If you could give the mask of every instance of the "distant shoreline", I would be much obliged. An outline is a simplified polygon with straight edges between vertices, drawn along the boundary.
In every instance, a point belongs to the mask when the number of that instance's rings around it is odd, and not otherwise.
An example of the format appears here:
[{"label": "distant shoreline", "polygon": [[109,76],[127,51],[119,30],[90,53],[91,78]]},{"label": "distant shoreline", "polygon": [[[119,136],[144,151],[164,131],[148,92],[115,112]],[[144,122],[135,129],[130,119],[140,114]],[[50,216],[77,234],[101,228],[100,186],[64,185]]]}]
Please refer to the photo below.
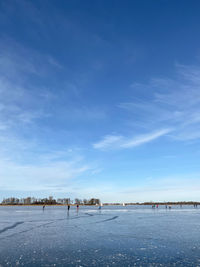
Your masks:
[{"label": "distant shoreline", "polygon": [[[169,205],[200,205],[200,202],[192,201],[190,201],[186,202],[183,201],[179,202],[152,202],[134,203],[103,203],[103,206],[123,206],[140,205],[144,205],[148,206],[155,205],[162,205],[160,206]],[[0,204],[0,206],[69,206],[67,205],[73,206],[77,206],[77,204]],[[79,206],[97,206],[99,205],[83,204],[79,204]]]}]

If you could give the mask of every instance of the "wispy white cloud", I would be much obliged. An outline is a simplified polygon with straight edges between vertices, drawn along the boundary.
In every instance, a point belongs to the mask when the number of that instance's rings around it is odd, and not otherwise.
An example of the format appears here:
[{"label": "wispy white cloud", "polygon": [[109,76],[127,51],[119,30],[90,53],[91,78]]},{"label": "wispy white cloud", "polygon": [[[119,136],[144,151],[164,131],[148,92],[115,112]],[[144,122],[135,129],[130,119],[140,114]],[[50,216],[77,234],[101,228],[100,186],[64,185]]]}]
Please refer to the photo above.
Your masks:
[{"label": "wispy white cloud", "polygon": [[196,66],[185,66],[176,64],[177,75],[174,79],[162,78],[153,78],[148,84],[132,85],[133,90],[139,86],[141,91],[145,91],[147,96],[146,100],[142,97],[133,98],[133,101],[120,103],[119,107],[131,114],[135,121],[142,127],[149,129],[166,127],[169,128],[173,128],[173,133],[171,133],[170,137],[177,140],[198,140],[200,137],[199,131],[200,131],[199,125],[200,117],[200,68]]},{"label": "wispy white cloud", "polygon": [[94,144],[93,145],[94,148],[97,149],[105,150],[108,149],[115,149],[130,148],[142,145],[146,143],[148,143],[158,138],[167,134],[173,130],[171,129],[162,129],[146,134],[144,134],[130,138],[128,138],[120,136],[109,135],[104,137],[101,141]]},{"label": "wispy white cloud", "polygon": [[49,100],[46,96],[48,90],[43,86],[35,86],[33,77],[36,76],[40,78],[55,69],[55,64],[51,65],[49,62],[49,58],[53,61],[52,57],[43,55],[29,48],[25,48],[21,45],[12,40],[2,40],[0,47],[0,119],[0,124],[4,125],[4,129],[10,130],[11,129],[16,126],[23,126],[27,124],[33,123],[38,119],[48,116],[48,112],[44,108]]},{"label": "wispy white cloud", "polygon": [[[93,145],[94,148],[103,150],[107,149],[126,148],[142,145],[169,133],[168,137],[174,140],[184,141],[200,139],[200,128],[199,124],[200,120],[200,68],[193,66],[176,65],[177,74],[174,79],[164,78],[154,78],[147,84],[135,84],[131,85],[131,88],[139,87],[140,90],[148,91],[146,99],[143,97],[144,93],[139,99],[139,93],[135,99],[133,95],[133,101],[120,103],[118,107],[120,108],[130,115],[126,118],[125,118],[138,134],[139,135],[131,138],[126,136],[116,135],[107,135],[100,141]],[[144,130],[149,134],[140,134],[142,128]]]},{"label": "wispy white cloud", "polygon": [[[72,121],[72,120],[88,122],[106,119],[106,111],[96,105],[86,105],[81,101],[82,96],[78,85],[69,79],[59,79],[60,75],[67,71],[60,63],[50,55],[46,55],[39,52],[23,46],[12,40],[4,40],[0,45],[0,124],[4,125],[4,129],[11,129],[16,126],[19,127],[30,126],[30,124],[36,125],[39,120],[45,119],[50,116],[52,120],[57,121],[58,117],[64,121]],[[50,84],[51,77],[53,77],[53,85]],[[57,88],[59,88],[59,96],[57,93]]]},{"label": "wispy white cloud", "polygon": [[173,130],[171,129],[163,129],[149,134],[141,135],[132,139],[126,141],[120,146],[124,148],[129,148],[141,145],[152,141],[158,138],[167,134]]},{"label": "wispy white cloud", "polygon": [[[65,123],[60,128],[56,128],[57,132],[65,132],[66,121],[73,120],[94,120],[104,117],[105,113],[95,108],[91,109],[85,105],[79,108],[75,105],[66,105],[68,98],[71,87],[67,87],[64,82],[60,88],[60,81],[54,83],[59,87],[60,95],[58,96],[56,90],[42,84],[48,84],[49,78],[53,71],[63,71],[62,65],[50,55],[43,55],[33,50],[23,47],[11,40],[0,45],[0,148],[0,187],[2,191],[9,190],[23,191],[46,190],[56,191],[57,189],[66,191],[70,181],[87,173],[95,173],[96,168],[87,162],[81,155],[80,151],[72,152],[64,139],[62,146],[62,152],[57,141],[52,139],[50,126],[52,125],[54,135],[57,118],[64,118]],[[42,139],[40,135],[43,130],[46,138]],[[49,137],[52,141],[50,143],[45,141]],[[47,117],[51,119],[46,122]],[[72,93],[78,97],[73,91]]]},{"label": "wispy white cloud", "polygon": [[47,189],[51,188],[51,190],[64,186],[66,190],[68,181],[74,179],[88,171],[93,170],[93,167],[84,163],[84,161],[75,159],[71,160],[56,160],[54,159],[50,161],[35,163],[26,164],[24,163],[19,163],[11,161],[10,159],[0,158],[0,184],[1,190],[16,190],[20,191],[26,190],[31,191]]},{"label": "wispy white cloud", "polygon": [[101,139],[101,141],[94,144],[93,145],[94,148],[97,149],[105,149],[111,147],[116,146],[116,144],[120,144],[123,138],[121,137],[123,136],[108,135],[104,137],[102,141]]}]

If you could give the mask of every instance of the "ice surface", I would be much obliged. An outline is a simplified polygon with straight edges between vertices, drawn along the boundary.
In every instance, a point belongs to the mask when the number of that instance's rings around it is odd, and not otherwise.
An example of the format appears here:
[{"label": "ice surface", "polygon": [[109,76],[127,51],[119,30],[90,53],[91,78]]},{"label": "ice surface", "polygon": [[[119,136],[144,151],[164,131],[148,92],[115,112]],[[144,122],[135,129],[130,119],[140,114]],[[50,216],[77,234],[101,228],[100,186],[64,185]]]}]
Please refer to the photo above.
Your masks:
[{"label": "ice surface", "polygon": [[0,266],[200,266],[200,209],[189,206],[178,207],[173,206],[171,210],[161,207],[153,209],[149,206],[105,206],[100,210],[96,207],[84,207],[80,206],[78,214],[75,207],[71,207],[70,212],[67,212],[67,207],[63,206],[47,206],[43,212],[42,206],[4,207],[0,207]]}]

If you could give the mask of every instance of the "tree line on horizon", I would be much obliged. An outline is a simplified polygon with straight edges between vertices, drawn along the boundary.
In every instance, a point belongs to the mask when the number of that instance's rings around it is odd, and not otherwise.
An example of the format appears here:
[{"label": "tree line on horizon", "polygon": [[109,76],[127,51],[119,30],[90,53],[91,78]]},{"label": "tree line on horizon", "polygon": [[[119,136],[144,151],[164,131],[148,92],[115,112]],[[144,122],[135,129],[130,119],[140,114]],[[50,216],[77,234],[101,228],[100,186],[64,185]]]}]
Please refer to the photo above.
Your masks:
[{"label": "tree line on horizon", "polygon": [[100,199],[96,198],[84,199],[74,198],[76,199],[72,200],[69,198],[61,198],[55,199],[51,196],[48,197],[50,198],[38,198],[32,197],[20,198],[12,197],[8,198],[4,198],[2,202],[0,203],[3,205],[69,205],[73,204],[78,205],[100,205],[101,202]]},{"label": "tree line on horizon", "polygon": [[[4,198],[0,205],[100,205],[101,203],[100,199],[96,198],[84,199],[74,198],[76,199],[72,200],[69,198],[62,198],[54,199],[53,196],[49,196],[49,198],[37,198],[33,197],[19,198],[14,197]],[[125,205],[195,205],[200,205],[200,202],[196,201],[172,201],[158,202],[151,201],[147,202],[135,202],[123,203]],[[122,203],[116,202],[117,203],[104,203],[104,205],[122,205]]]}]

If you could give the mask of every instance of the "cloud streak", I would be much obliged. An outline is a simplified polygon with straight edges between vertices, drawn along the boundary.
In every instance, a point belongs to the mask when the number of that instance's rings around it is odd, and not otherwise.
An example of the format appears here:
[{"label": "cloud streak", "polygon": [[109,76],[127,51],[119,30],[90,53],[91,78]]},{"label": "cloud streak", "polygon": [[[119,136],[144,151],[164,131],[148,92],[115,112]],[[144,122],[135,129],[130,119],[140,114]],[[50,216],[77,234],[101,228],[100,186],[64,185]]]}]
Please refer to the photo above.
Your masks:
[{"label": "cloud streak", "polygon": [[64,160],[55,161],[55,160],[44,163],[41,162],[36,164],[22,164],[14,162],[8,159],[4,159],[0,158],[0,184],[1,190],[17,190],[19,191],[24,190],[28,190],[30,191],[47,189],[51,188],[52,190],[63,185],[67,185],[68,181],[74,179],[92,169],[92,167],[82,162],[75,160],[68,161]]},{"label": "cloud streak", "polygon": [[199,124],[200,120],[200,67],[190,66],[176,65],[176,76],[174,79],[162,78],[153,78],[148,84],[132,85],[131,88],[134,92],[139,87],[141,91],[148,91],[146,98],[137,96],[137,98],[133,97],[133,101],[129,102],[120,103],[119,107],[135,119],[138,118],[137,122],[140,127],[149,129],[156,128],[161,128],[164,126],[168,128],[173,128],[173,132],[170,136],[172,139],[181,141],[196,140],[200,139],[200,128]]},{"label": "cloud streak", "polygon": [[106,136],[100,141],[94,144],[93,145],[94,148],[97,149],[105,149],[111,147],[116,146],[116,144],[120,144],[123,138],[122,136],[108,135]]},{"label": "cloud streak", "polygon": [[93,145],[94,148],[97,149],[103,150],[112,149],[124,149],[131,148],[145,144],[157,139],[160,137],[165,135],[171,132],[173,130],[171,129],[162,129],[150,133],[136,136],[131,138],[127,138],[120,136],[108,135],[110,136],[105,136],[101,141],[94,144]]},{"label": "cloud streak", "polygon": [[142,145],[146,143],[148,143],[154,140],[159,138],[160,137],[165,135],[172,131],[171,129],[163,129],[152,133],[138,136],[138,137],[128,140],[121,145],[121,147],[125,148],[129,148]]},{"label": "cloud streak", "polygon": [[[98,142],[92,145],[96,149],[104,150],[111,149],[120,149],[130,148],[148,143],[159,138],[160,137],[169,134],[167,137],[175,141],[195,141],[200,139],[200,78],[200,68],[193,66],[186,66],[176,64],[176,76],[174,79],[164,78],[154,78],[147,84],[139,84],[131,85],[131,90],[137,90],[137,87],[141,91],[148,91],[144,99],[144,92],[141,95],[141,99],[137,93],[137,98],[133,97],[133,101],[121,103],[117,106],[128,115],[125,119],[128,123],[138,135],[130,138],[130,137],[119,135],[108,135]],[[141,128],[144,133],[144,130],[149,133],[146,134],[140,134]]]}]

